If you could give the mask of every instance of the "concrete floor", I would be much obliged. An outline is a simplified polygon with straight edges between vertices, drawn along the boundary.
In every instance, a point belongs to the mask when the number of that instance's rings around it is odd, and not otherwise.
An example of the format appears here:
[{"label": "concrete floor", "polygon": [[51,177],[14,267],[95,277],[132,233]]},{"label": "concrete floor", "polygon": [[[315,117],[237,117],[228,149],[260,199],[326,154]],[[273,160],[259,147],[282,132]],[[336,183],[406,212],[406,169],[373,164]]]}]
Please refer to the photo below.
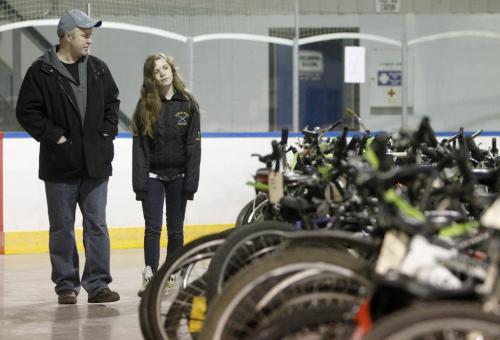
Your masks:
[{"label": "concrete floor", "polygon": [[[7,340],[30,339],[73,340],[82,339],[103,340],[120,339],[118,340],[142,339],[138,316],[138,309],[140,298],[136,295],[141,283],[141,271],[143,267],[143,249],[132,249],[130,250],[114,250],[111,254],[111,272],[113,279],[110,288],[119,292],[122,298],[119,302],[104,304],[87,304],[87,293],[82,289],[78,297],[78,303],[74,305],[58,305],[53,284],[50,279],[51,268],[48,254],[11,255],[0,255],[0,339]],[[79,256],[83,260],[83,253]]]}]

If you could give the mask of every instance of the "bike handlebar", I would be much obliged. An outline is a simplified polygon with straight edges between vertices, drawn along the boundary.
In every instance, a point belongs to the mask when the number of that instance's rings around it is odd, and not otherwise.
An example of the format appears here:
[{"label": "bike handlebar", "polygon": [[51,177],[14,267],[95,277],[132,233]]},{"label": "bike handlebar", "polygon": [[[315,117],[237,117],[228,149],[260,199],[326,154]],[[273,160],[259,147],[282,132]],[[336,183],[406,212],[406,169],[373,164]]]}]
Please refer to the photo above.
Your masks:
[{"label": "bike handlebar", "polygon": [[479,136],[484,130],[483,129],[479,129],[479,130],[472,134],[470,137],[474,139],[475,138]]},{"label": "bike handlebar", "polygon": [[283,146],[287,145],[288,141],[289,130],[287,128],[283,128],[281,132],[281,139],[279,143],[279,144]]}]

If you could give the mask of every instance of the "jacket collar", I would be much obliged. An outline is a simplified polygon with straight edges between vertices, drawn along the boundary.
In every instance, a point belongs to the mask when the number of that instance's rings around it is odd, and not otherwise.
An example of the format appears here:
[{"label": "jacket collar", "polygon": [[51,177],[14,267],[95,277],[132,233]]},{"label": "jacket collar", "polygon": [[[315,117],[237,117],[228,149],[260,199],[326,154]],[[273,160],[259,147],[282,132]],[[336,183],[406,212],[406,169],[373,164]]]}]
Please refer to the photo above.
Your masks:
[{"label": "jacket collar", "polygon": [[[187,99],[181,94],[177,92],[176,91],[170,100],[172,101],[174,100],[183,101],[187,101]],[[164,102],[168,101],[165,96],[161,96],[161,101]]]},{"label": "jacket collar", "polygon": [[[76,84],[76,81],[67,69],[59,59],[56,53],[59,47],[59,45],[55,45],[50,49],[45,52],[38,60],[40,60],[50,65],[55,69],[62,75],[67,78],[71,81]],[[82,62],[87,63],[88,57],[89,56],[84,56]]]}]

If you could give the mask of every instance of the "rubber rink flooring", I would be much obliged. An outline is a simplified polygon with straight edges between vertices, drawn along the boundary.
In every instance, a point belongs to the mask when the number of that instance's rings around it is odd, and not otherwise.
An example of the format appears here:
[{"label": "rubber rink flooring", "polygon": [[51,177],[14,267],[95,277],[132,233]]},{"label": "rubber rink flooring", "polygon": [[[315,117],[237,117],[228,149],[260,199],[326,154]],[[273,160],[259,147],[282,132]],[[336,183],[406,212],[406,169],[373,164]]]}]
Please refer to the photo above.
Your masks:
[{"label": "rubber rink flooring", "polygon": [[[51,271],[49,254],[0,255],[0,340],[37,339],[66,340],[89,339],[93,340],[132,339],[142,339],[139,323],[138,310],[140,299],[136,294],[141,284],[141,271],[144,266],[142,249],[132,249],[128,250],[111,250],[111,274],[113,278],[110,288],[117,291],[121,297],[121,301],[105,304],[87,304],[87,293],[81,288],[77,305],[58,305],[53,283],[50,279]],[[83,265],[84,255],[80,253],[80,273],[83,273]],[[164,259],[164,253],[160,259]]]}]

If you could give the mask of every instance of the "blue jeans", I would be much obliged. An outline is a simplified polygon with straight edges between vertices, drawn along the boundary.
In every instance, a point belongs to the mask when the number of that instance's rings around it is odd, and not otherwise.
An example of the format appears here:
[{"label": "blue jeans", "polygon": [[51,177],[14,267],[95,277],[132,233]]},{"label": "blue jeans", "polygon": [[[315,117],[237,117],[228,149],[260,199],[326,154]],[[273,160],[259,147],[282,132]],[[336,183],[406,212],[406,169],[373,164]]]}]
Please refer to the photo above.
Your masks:
[{"label": "blue jeans", "polygon": [[182,198],[183,178],[165,182],[158,179],[154,179],[150,178],[148,184],[148,193],[146,199],[142,201],[142,205],[145,222],[144,251],[145,261],[145,265],[151,267],[154,273],[157,271],[159,265],[160,245],[160,238],[162,229],[164,200],[166,207],[166,215],[168,242],[167,247],[167,256],[172,254],[177,249],[182,248],[184,239],[183,228],[187,199]]},{"label": "blue jeans", "polygon": [[[113,281],[110,274],[110,244],[106,221],[107,188],[108,178],[103,179],[85,179],[59,183],[51,182],[45,182],[45,186],[50,226],[49,233],[49,246],[52,269],[52,280],[56,285],[55,290],[57,294],[65,290],[72,290],[78,293],[81,284],[91,298]],[[76,208],[78,203],[83,217],[83,241],[86,259],[83,274],[81,280],[79,274],[79,259],[75,239],[74,229]]]}]

